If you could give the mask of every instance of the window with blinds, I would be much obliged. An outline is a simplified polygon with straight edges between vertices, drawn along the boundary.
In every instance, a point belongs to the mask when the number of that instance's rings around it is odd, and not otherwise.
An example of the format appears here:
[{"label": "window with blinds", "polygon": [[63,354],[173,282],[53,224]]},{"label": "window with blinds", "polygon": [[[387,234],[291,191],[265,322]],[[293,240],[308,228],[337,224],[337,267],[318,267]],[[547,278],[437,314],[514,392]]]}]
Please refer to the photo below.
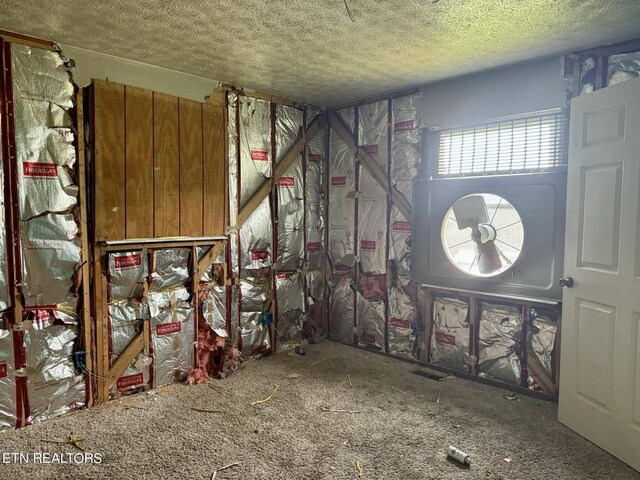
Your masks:
[{"label": "window with blinds", "polygon": [[547,171],[559,169],[567,165],[567,151],[566,140],[567,119],[564,111],[558,111],[468,127],[448,129],[439,131],[439,144],[437,168],[437,176],[442,177],[451,176],[484,175]]}]

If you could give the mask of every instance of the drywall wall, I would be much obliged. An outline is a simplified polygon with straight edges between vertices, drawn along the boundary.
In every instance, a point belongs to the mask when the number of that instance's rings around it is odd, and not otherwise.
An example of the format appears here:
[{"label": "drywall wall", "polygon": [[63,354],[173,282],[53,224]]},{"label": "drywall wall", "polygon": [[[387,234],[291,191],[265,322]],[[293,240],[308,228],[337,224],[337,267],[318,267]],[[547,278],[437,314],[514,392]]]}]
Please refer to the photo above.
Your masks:
[{"label": "drywall wall", "polygon": [[432,128],[469,124],[499,117],[565,106],[566,100],[565,85],[562,75],[561,57],[554,56],[539,60],[464,76],[425,85],[421,87],[422,97],[419,106],[421,118],[424,126]]},{"label": "drywall wall", "polygon": [[75,61],[75,67],[73,71],[73,80],[80,86],[86,86],[94,79],[106,80],[131,86],[168,94],[178,97],[202,102],[206,96],[210,95],[214,88],[218,85],[217,81],[173,70],[72,46],[62,45],[64,56]]}]

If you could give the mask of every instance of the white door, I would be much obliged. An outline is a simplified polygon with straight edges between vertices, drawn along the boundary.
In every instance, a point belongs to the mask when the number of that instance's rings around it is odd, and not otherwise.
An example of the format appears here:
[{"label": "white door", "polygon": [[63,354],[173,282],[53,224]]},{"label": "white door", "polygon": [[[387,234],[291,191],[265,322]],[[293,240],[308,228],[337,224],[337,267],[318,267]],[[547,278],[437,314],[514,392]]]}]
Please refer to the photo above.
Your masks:
[{"label": "white door", "polygon": [[636,469],[640,470],[640,212],[639,204],[640,168],[640,78],[578,97],[572,101],[569,149],[564,276],[575,280],[572,288],[564,287],[563,297],[559,414],[559,421]]}]

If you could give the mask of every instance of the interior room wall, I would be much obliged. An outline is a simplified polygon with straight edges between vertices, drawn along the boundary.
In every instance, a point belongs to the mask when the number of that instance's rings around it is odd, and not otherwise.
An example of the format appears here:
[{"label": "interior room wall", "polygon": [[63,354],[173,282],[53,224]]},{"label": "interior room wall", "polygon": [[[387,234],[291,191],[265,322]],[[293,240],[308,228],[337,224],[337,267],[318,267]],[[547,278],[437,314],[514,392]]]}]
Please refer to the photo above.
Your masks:
[{"label": "interior room wall", "polygon": [[562,74],[561,57],[553,56],[534,61],[445,80],[421,86],[422,96],[419,106],[423,126],[433,128],[482,122],[488,119],[566,106],[565,83]]}]

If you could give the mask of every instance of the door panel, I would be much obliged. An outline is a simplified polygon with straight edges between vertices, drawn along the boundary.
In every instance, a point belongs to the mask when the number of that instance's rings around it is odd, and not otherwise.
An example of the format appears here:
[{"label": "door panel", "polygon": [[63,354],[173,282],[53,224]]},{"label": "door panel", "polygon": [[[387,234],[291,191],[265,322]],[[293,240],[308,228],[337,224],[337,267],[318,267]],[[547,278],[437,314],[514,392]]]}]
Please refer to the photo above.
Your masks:
[{"label": "door panel", "polygon": [[561,354],[559,420],[563,423],[636,469],[640,469],[640,282],[640,213],[638,192],[640,187],[640,78],[574,98],[571,108],[570,142],[567,193],[564,276],[574,277],[574,287],[563,289],[563,328]]}]

